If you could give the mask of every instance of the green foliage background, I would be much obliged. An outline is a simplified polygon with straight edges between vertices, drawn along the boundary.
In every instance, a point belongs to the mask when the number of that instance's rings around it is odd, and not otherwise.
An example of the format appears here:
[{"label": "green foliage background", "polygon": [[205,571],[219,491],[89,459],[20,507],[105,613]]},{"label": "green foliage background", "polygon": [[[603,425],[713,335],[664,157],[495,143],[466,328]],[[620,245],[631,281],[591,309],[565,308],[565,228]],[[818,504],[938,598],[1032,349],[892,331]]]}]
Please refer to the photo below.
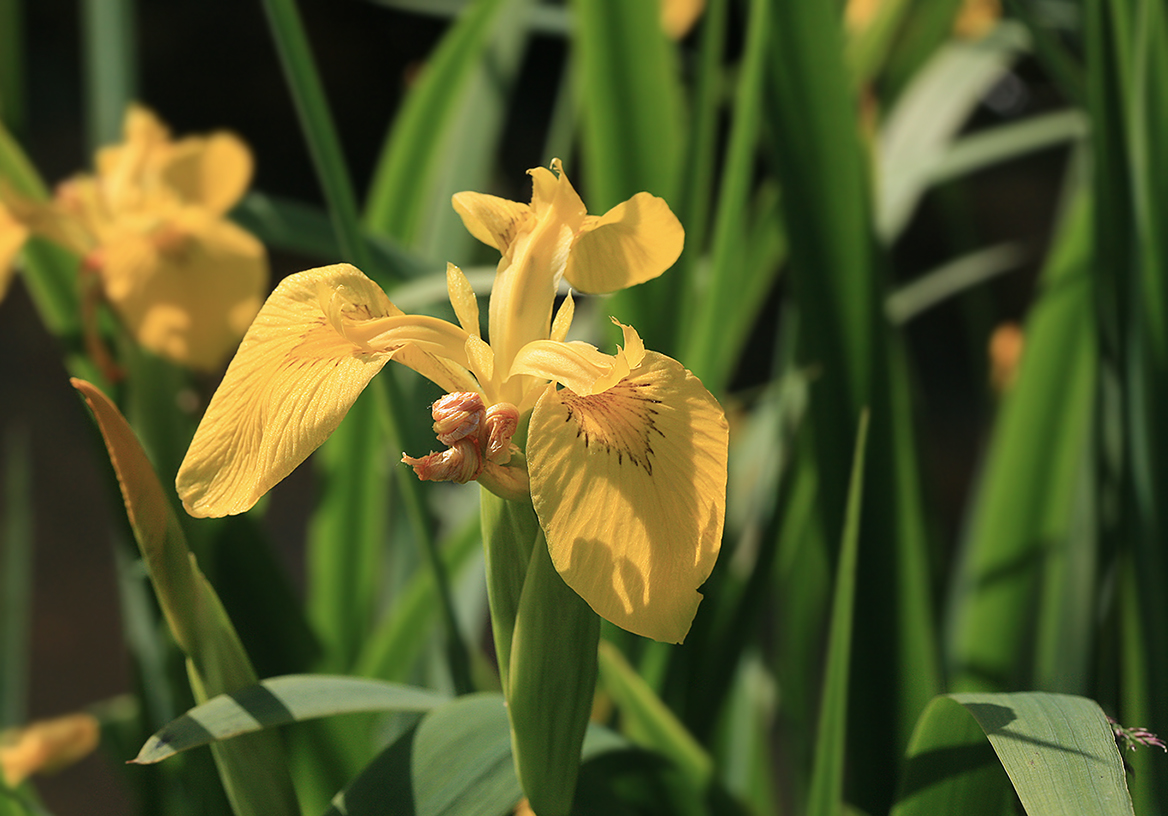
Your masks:
[{"label": "green foliage background", "polygon": [[[268,243],[277,276],[342,259],[359,265],[405,310],[445,314],[444,262],[458,263],[486,296],[493,262],[459,225],[449,195],[468,188],[526,200],[523,171],[559,156],[594,214],[644,189],[666,198],[687,229],[686,249],[673,270],[644,286],[577,306],[584,338],[611,348],[609,314],[638,327],[648,346],[682,360],[723,403],[731,419],[731,465],[724,549],[686,644],[666,647],[605,627],[599,656],[600,688],[575,802],[577,813],[1014,813],[1014,793],[1029,813],[1160,813],[1168,796],[1168,760],[1153,749],[1125,753],[1131,801],[1103,714],[1168,734],[1168,589],[1162,497],[1168,480],[1168,17],[1154,0],[1012,0],[977,38],[954,34],[957,1],[885,0],[866,28],[845,27],[838,2],[710,0],[692,33],[675,42],[660,31],[657,0],[207,3],[197,11],[129,0],[81,2],[76,42],[26,0],[0,0],[0,181],[34,196],[87,163],[91,147],[117,140],[125,102],[140,98],[181,134],[230,126],[254,146],[257,185],[233,216]],[[417,483],[397,452],[428,449],[431,385],[387,368],[309,465],[245,518],[180,523],[188,546],[260,677],[299,674],[261,725],[283,724],[283,765],[302,813],[503,813],[518,802],[486,615],[476,490]],[[76,259],[32,243],[0,316],[6,459],[0,597],[0,727],[86,705],[103,719],[103,754],[114,768],[207,693],[190,684],[125,522],[101,444],[64,388],[68,373],[92,380],[115,399],[168,487],[212,386],[122,343],[127,381],[110,385],[84,356],[77,313]],[[97,775],[123,809],[166,814],[231,813],[209,753],[198,748],[166,762]],[[53,609],[67,632],[100,614],[122,629],[113,649],[58,669],[59,701],[29,694],[40,653],[62,634],[42,624],[36,592],[99,556],[80,584],[102,607]],[[1021,323],[1026,347],[1008,388],[990,387],[988,340],[1003,321]],[[0,813],[71,812],[64,777],[0,797]],[[357,707],[339,675],[427,688],[440,696],[432,710],[389,695]],[[89,665],[123,667],[100,691],[82,691]],[[252,774],[271,774],[260,754],[236,756]],[[72,550],[45,542],[62,528]]]}]

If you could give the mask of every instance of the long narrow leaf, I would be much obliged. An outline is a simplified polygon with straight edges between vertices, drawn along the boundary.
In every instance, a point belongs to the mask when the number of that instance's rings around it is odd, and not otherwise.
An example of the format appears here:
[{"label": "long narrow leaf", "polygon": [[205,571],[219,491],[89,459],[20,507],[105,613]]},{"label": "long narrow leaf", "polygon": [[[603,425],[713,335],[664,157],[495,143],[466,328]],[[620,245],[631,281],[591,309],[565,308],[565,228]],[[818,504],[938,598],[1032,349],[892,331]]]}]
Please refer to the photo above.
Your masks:
[{"label": "long narrow leaf", "polygon": [[[121,487],[129,518],[163,611],[175,639],[188,656],[188,670],[196,700],[239,689],[256,682],[254,671],[216,594],[197,567],[171,505],[132,430],[110,400],[90,384],[74,378],[73,384],[84,396],[96,416]],[[237,816],[291,816],[300,813],[281,747],[273,734],[255,734],[233,744],[215,746],[216,761]]]},{"label": "long narrow leaf", "polygon": [[290,675],[266,680],[230,693],[218,695],[194,708],[149,738],[133,762],[140,764],[156,763],[188,749],[268,728],[318,718],[350,713],[396,711],[428,711],[448,701],[447,695],[398,684],[341,676],[315,675]]},{"label": "long narrow leaf", "polygon": [[[448,197],[435,194],[445,167],[451,163],[452,138],[462,110],[473,101],[476,80],[481,81],[482,62],[505,17],[514,31],[522,30],[525,4],[510,0],[477,0],[466,7],[431,56],[395,120],[374,174],[365,210],[365,223],[374,231],[401,240],[408,246],[416,246],[431,207],[440,206],[451,214]],[[499,106],[502,102],[497,86],[489,90]],[[476,124],[473,132],[476,139],[482,133]],[[471,181],[463,177],[461,184]]]},{"label": "long narrow leaf", "polygon": [[827,651],[827,663],[816,738],[816,747],[807,812],[810,816],[831,816],[840,812],[843,804],[843,788],[846,751],[849,669],[851,658],[856,576],[859,546],[864,466],[868,420],[867,413],[861,415],[849,488],[848,506],[836,575]]}]

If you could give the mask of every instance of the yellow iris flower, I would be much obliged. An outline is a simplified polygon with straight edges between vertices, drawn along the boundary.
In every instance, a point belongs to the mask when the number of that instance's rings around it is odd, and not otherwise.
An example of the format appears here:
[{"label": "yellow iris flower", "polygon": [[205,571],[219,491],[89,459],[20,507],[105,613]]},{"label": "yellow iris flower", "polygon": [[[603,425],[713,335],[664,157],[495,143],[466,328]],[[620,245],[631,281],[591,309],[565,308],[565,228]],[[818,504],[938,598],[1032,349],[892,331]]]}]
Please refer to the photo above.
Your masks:
[{"label": "yellow iris flower", "polygon": [[7,273],[16,249],[27,232],[44,237],[82,256],[82,270],[97,276],[99,291],[140,345],[155,353],[190,367],[211,371],[222,364],[257,313],[267,289],[268,274],[265,247],[253,236],[224,217],[246,190],[252,174],[252,154],[238,138],[225,132],[173,141],[164,125],[148,110],[136,106],[129,109],[124,124],[125,142],[98,150],[95,175],[80,175],[60,185],[52,202],[33,202],[0,185],[8,215],[0,211],[0,262]]},{"label": "yellow iris flower", "polygon": [[[352,266],[340,264],[294,274],[280,284],[262,308],[212,400],[177,476],[177,489],[187,511],[199,517],[243,513],[331,435],[368,381],[392,358],[414,369],[450,393],[433,405],[436,433],[448,450],[417,459],[403,457],[423,478],[464,482],[473,479],[507,499],[531,497],[558,573],[601,616],[633,632],[664,641],[681,642],[688,630],[719,549],[724,518],[728,431],[721,406],[681,363],[646,349],[634,329],[623,325],[624,346],[610,356],[583,342],[564,342],[574,313],[570,295],[552,319],[560,279],[585,292],[609,292],[661,275],[680,255],[684,230],[663,200],[642,192],[600,217],[590,216],[558,163],[530,171],[534,189],[530,205],[478,193],[458,193],[453,203],[471,233],[502,252],[489,304],[489,345],[480,335],[477,299],[461,270],[448,265],[448,292],[459,323],[402,313],[373,282]],[[523,452],[510,442],[520,417],[531,413]]]}]

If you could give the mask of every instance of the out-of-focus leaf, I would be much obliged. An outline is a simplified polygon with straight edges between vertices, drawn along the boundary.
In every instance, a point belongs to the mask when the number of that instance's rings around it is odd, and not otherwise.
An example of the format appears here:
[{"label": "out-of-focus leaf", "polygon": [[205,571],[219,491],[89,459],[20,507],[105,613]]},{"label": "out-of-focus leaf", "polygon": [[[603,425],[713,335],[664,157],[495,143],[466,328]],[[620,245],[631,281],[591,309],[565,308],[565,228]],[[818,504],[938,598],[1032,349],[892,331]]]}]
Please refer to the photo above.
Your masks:
[{"label": "out-of-focus leaf", "polygon": [[523,0],[479,0],[467,6],[431,56],[396,117],[373,176],[365,210],[365,224],[375,232],[388,235],[412,247],[417,245],[423,225],[433,217],[430,207],[440,207],[456,220],[449,204],[449,193],[439,197],[436,190],[446,184],[444,166],[451,163],[454,133],[467,106],[473,104],[477,84],[479,95],[488,92],[499,101],[494,114],[501,114],[503,96],[498,85],[483,87],[482,61],[505,22],[514,32],[526,30],[522,18]]},{"label": "out-of-focus leaf", "polygon": [[[433,632],[438,603],[433,570],[420,569],[413,574],[408,585],[399,592],[378,626],[374,628],[364,645],[354,670],[357,675],[401,682],[408,676],[423,648]],[[453,578],[466,566],[477,549],[480,539],[479,525],[476,520],[453,535],[441,548],[447,572]]]},{"label": "out-of-focus leaf", "polygon": [[939,303],[966,290],[975,285],[1018,267],[1026,256],[1021,248],[1012,244],[1001,244],[961,256],[907,284],[887,297],[885,307],[889,320],[897,324],[906,322]]},{"label": "out-of-focus leaf", "polygon": [[[36,238],[27,242],[23,252],[25,281],[44,322],[50,331],[59,336],[77,332],[79,327],[79,309],[77,287],[77,259],[65,251]],[[0,123],[0,184],[9,184],[19,193],[37,200],[46,200],[49,195],[48,190],[38,173],[7,129]]]},{"label": "out-of-focus leaf", "polygon": [[[1105,714],[1094,701],[1076,696],[1031,692],[1008,694],[957,694],[935,699],[920,720],[909,751],[908,764],[899,802],[893,812],[894,816],[945,813],[1000,815],[1008,803],[1010,782],[1029,816],[1076,816],[1085,812],[1102,816],[1130,816],[1134,814],[1122,760]],[[986,738],[1009,780],[1002,774],[984,748]]]},{"label": "out-of-focus leaf", "polygon": [[82,4],[86,62],[86,105],[88,140],[91,149],[119,141],[122,135],[122,124],[127,106],[136,96],[134,17],[134,0],[86,0]]},{"label": "out-of-focus leaf", "polygon": [[[130,522],[160,604],[174,637],[188,657],[188,673],[197,702],[256,683],[257,678],[219,599],[195,563],[171,504],[131,428],[110,400],[91,384],[74,378],[71,383],[82,393],[96,417],[119,481]],[[280,744],[275,734],[254,734],[232,743],[216,744],[213,749],[223,782],[237,816],[293,816],[300,812]]]},{"label": "out-of-focus leaf", "polygon": [[[1031,312],[1025,330],[1026,346],[1016,382],[1004,398],[981,482],[982,486],[951,591],[949,656],[953,688],[960,690],[1001,691],[1031,683],[1033,667],[1027,657],[1034,628],[1040,577],[1050,555],[1064,543],[1089,434],[1095,366],[1091,312],[1092,292],[1086,275],[1090,249],[1090,207],[1082,196],[1068,213],[1044,273],[1042,296]],[[1090,605],[1090,597],[1077,599],[1079,604]]]},{"label": "out-of-focus leaf", "polygon": [[622,715],[622,725],[624,732],[633,742],[660,753],[673,761],[699,792],[710,782],[713,770],[712,760],[707,752],[629,664],[620,651],[603,639],[600,644],[599,659],[601,683]]},{"label": "out-of-focus leaf", "polygon": [[816,745],[807,812],[811,816],[835,816],[843,806],[844,769],[846,756],[849,671],[851,656],[857,562],[858,558],[865,454],[867,437],[868,415],[863,413],[856,438],[853,466],[849,489],[847,512],[837,567],[827,651],[827,662],[816,737]]},{"label": "out-of-focus leaf", "polygon": [[[581,179],[583,198],[592,213],[600,214],[642,190],[674,202],[681,190],[681,165],[685,135],[679,67],[675,45],[667,38],[661,26],[659,0],[588,0],[571,3],[575,23],[572,54],[581,118],[582,174],[567,168],[570,177]],[[668,273],[659,278],[613,295],[612,313],[636,325],[648,346],[669,353],[679,329],[673,316],[679,304],[680,286]]]},{"label": "out-of-focus leaf", "polygon": [[954,140],[938,159],[930,174],[934,184],[974,172],[999,163],[1020,158],[1029,153],[1070,143],[1088,136],[1088,120],[1081,111],[1075,109],[1038,115],[1022,120],[979,131]]},{"label": "out-of-focus leaf", "polygon": [[849,769],[858,807],[883,811],[892,799],[893,758],[900,752],[920,711],[940,688],[939,663],[933,625],[929,557],[907,368],[900,339],[883,318],[884,259],[873,231],[869,172],[862,147],[857,95],[843,60],[842,25],[834,3],[773,3],[767,103],[774,162],[783,197],[783,212],[790,252],[789,276],[799,309],[799,364],[816,369],[809,414],[818,478],[817,504],[823,536],[829,541],[841,541],[852,455],[851,444],[861,411],[869,408],[872,418],[862,537],[873,544],[862,551],[857,602],[867,613],[856,621],[854,669],[866,679],[862,695],[854,684],[849,714]]},{"label": "out-of-focus leaf", "polygon": [[732,127],[721,178],[711,252],[705,274],[694,277],[696,285],[686,292],[688,298],[682,303],[687,315],[682,360],[714,394],[720,394],[729,382],[746,336],[745,330],[737,334],[738,343],[727,342],[727,323],[736,326],[749,326],[756,311],[765,300],[766,290],[778,266],[764,267],[746,264],[746,238],[751,226],[749,215],[755,156],[760,129],[769,27],[767,2],[756,0],[750,6],[750,22],[741,75],[734,102]]},{"label": "out-of-focus leaf", "polygon": [[0,0],[0,125],[12,129],[20,130],[25,118],[25,85],[26,79],[23,14],[24,0]]},{"label": "out-of-focus leaf", "polygon": [[1025,30],[1016,25],[1001,24],[987,37],[973,42],[954,41],[941,48],[914,78],[886,119],[879,138],[879,172],[876,214],[878,235],[890,243],[903,229],[923,192],[932,181],[932,174],[954,137],[987,92],[1005,73],[1027,46]]},{"label": "out-of-focus leaf", "polygon": [[3,509],[3,525],[0,529],[0,664],[5,668],[0,674],[0,730],[26,722],[29,671],[33,549],[33,504],[31,490],[32,473],[28,437],[14,427],[8,427],[3,436],[4,491],[0,504]]},{"label": "out-of-focus leaf", "polygon": [[143,765],[158,762],[184,750],[263,729],[311,719],[349,713],[383,711],[428,711],[447,702],[450,697],[436,692],[403,685],[353,677],[321,675],[290,675],[268,679],[233,692],[219,695],[192,709],[149,738],[133,762]]},{"label": "out-of-focus leaf", "polygon": [[[306,255],[319,260],[321,264],[334,262],[342,256],[335,232],[327,214],[317,207],[293,200],[254,191],[249,193],[232,213],[232,218],[271,247]],[[441,279],[445,294],[445,277],[443,264],[430,263],[408,251],[390,239],[365,230],[362,235],[375,262],[373,270],[363,270],[388,290],[405,280],[411,280],[432,272]]]},{"label": "out-of-focus leaf", "polygon": [[263,4],[290,91],[295,102],[300,123],[327,205],[341,252],[341,259],[368,271],[373,270],[372,258],[362,238],[355,195],[333,118],[295,0],[263,0]]}]

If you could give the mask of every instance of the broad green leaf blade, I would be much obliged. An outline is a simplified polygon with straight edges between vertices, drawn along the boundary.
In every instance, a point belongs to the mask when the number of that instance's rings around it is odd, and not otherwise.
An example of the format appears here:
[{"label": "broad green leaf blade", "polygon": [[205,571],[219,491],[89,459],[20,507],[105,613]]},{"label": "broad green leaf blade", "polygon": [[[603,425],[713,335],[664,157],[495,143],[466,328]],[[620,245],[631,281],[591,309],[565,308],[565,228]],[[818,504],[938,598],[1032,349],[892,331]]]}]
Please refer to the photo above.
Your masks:
[{"label": "broad green leaf blade", "polygon": [[765,297],[765,283],[760,287],[753,278],[763,278],[768,284],[775,269],[754,267],[745,263],[747,233],[750,226],[748,215],[758,138],[760,133],[769,26],[767,0],[756,0],[750,4],[750,21],[741,74],[733,106],[733,117],[718,198],[709,267],[705,275],[695,276],[699,286],[689,288],[684,304],[687,330],[681,338],[684,364],[715,394],[721,393],[729,382],[742,346],[728,343],[726,324],[749,326],[752,322],[752,306],[757,307]]},{"label": "broad green leaf blade", "polygon": [[965,816],[1005,816],[1013,811],[1009,779],[976,721],[966,710],[949,697],[942,696],[934,699],[921,714],[908,748],[904,770],[901,776],[897,801],[890,816],[935,816],[939,814],[961,814]]},{"label": "broad green leaf blade", "polygon": [[1028,816],[1075,816],[1086,812],[1102,816],[1131,816],[1134,812],[1127,788],[1125,770],[1106,716],[1094,700],[1076,696],[1032,692],[1009,694],[956,694],[951,697],[965,707],[981,727],[1010,778]]},{"label": "broad green leaf blade", "polygon": [[910,748],[901,796],[892,816],[944,813],[1002,815],[1009,802],[1008,789],[999,769],[988,757],[982,739],[987,740],[1029,816],[1071,816],[1088,813],[1104,816],[1134,816],[1123,764],[1108,720],[1096,702],[1082,697],[1034,692],[1008,694],[957,694],[935,699],[920,720]]},{"label": "broad green leaf blade", "polygon": [[622,717],[622,727],[625,734],[632,742],[666,756],[680,768],[685,779],[691,781],[697,791],[701,791],[710,783],[713,772],[713,761],[703,746],[696,740],[636,671],[630,665],[618,649],[610,643],[602,640],[599,651],[599,664],[603,688],[612,698]]},{"label": "broad green leaf blade", "polygon": [[429,713],[418,726],[405,734],[375,759],[346,789],[337,795],[328,813],[349,816],[399,815],[422,816],[494,816],[514,810],[522,795],[512,761],[507,711],[501,695],[482,693],[463,696]]},{"label": "broad green leaf blade", "polygon": [[[511,648],[522,591],[534,544],[544,539],[531,502],[512,502],[498,497],[484,489],[480,489],[480,520],[486,563],[486,577],[492,629],[501,682],[505,695],[509,687]],[[518,444],[524,444],[526,429],[522,426],[516,436]]]},{"label": "broad green leaf blade", "polygon": [[1027,40],[1024,29],[1015,25],[1001,24],[989,36],[975,42],[951,42],[937,51],[900,97],[881,129],[879,144],[879,181],[876,212],[879,236],[890,243],[904,228],[954,137],[987,92],[1001,77],[1025,47]]},{"label": "broad green leaf blade", "polygon": [[365,223],[371,229],[399,240],[408,246],[416,246],[425,221],[431,217],[431,206],[440,206],[452,213],[448,197],[435,196],[445,166],[451,162],[452,139],[462,111],[473,102],[472,92],[485,55],[504,22],[513,27],[523,27],[520,11],[526,5],[515,0],[477,0],[468,5],[427,61],[424,69],[396,117],[374,173],[365,209]]},{"label": "broad green leaf blade", "polygon": [[[1086,275],[1090,249],[1090,204],[1081,196],[1069,211],[1044,273],[1043,295],[1032,310],[1025,329],[1026,347],[1018,378],[1001,407],[990,451],[980,482],[982,486],[951,591],[948,661],[955,690],[1002,691],[1031,683],[1033,667],[1027,657],[1035,622],[1038,590],[1050,547],[1061,545],[1068,533],[1073,502],[1089,436],[1095,366],[1091,312],[1093,294]],[[1090,597],[1077,599],[1079,605],[1091,605]]]},{"label": "broad green leaf blade", "polygon": [[[120,485],[130,522],[160,605],[176,641],[188,656],[188,674],[197,701],[255,683],[257,679],[234,629],[214,591],[197,566],[171,504],[132,429],[109,399],[91,384],[74,378],[71,383],[82,393],[96,417]],[[293,816],[300,812],[285,759],[276,734],[252,734],[242,742],[215,752],[220,773],[237,816]]]},{"label": "broad green leaf blade", "polygon": [[866,411],[861,417],[856,439],[853,466],[849,487],[848,503],[840,555],[838,559],[827,651],[827,664],[816,739],[816,747],[807,812],[810,816],[835,816],[843,806],[844,769],[846,756],[848,695],[856,582],[868,417]]},{"label": "broad green leaf blade", "polygon": [[[460,697],[429,712],[417,726],[402,736],[372,761],[350,785],[335,797],[327,816],[494,816],[513,811],[523,795],[512,762],[507,709],[501,694],[477,693]],[[611,732],[594,725],[590,727],[581,753],[585,760],[629,745]]]},{"label": "broad green leaf blade", "polygon": [[189,711],[149,738],[133,762],[137,764],[156,763],[187,749],[264,729],[311,719],[350,713],[396,711],[428,711],[450,701],[447,695],[410,686],[352,677],[323,675],[289,675],[265,680],[230,693],[218,695]]}]

